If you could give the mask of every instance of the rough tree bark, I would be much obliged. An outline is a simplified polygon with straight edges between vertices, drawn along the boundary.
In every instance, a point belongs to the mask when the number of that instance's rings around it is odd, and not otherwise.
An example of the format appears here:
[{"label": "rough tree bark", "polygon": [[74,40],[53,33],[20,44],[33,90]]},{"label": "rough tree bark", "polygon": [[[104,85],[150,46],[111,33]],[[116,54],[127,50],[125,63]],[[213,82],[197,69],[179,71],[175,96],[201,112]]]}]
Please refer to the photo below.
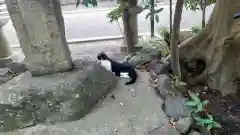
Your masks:
[{"label": "rough tree bark", "polygon": [[137,14],[139,13],[143,10],[137,6],[137,0],[128,0],[128,6],[124,9],[123,16],[122,20],[123,18],[124,32],[124,37],[127,44],[127,49],[129,54],[131,53],[135,53],[136,51],[135,45],[137,44],[138,38],[138,31]]},{"label": "rough tree bark", "polygon": [[240,0],[217,0],[209,21],[206,26],[202,29],[200,33],[189,39],[181,43],[179,50],[180,58],[190,60],[195,58],[204,60],[207,66],[205,70],[198,76],[190,79],[193,84],[203,80],[206,80],[209,87],[211,88],[220,90],[223,95],[232,93],[236,93],[239,87],[237,81],[240,77],[240,19],[234,20],[232,17],[234,14],[240,12]]},{"label": "rough tree bark", "polygon": [[202,16],[202,28],[206,27],[205,26],[205,24],[206,20],[205,22],[206,8],[207,0],[201,0],[201,4]]},{"label": "rough tree bark", "polygon": [[151,10],[150,24],[151,28],[151,37],[154,37],[154,31],[155,33],[154,29],[155,31],[155,27],[154,20],[155,22],[154,17],[153,11],[154,13],[154,7],[155,1],[154,0],[150,0]]},{"label": "rough tree bark", "polygon": [[181,0],[177,0],[176,7],[175,6],[175,11],[173,23],[173,27],[172,31],[173,30],[171,34],[171,55],[172,53],[171,61],[171,65],[174,75],[178,77],[180,80],[181,78],[180,66],[179,59],[178,42],[179,38],[180,26],[182,13],[183,7],[183,2],[185,1]]},{"label": "rough tree bark", "polygon": [[172,0],[170,0],[169,3],[169,11],[170,13],[169,20],[170,26],[169,24],[170,30],[170,35],[172,32]]}]

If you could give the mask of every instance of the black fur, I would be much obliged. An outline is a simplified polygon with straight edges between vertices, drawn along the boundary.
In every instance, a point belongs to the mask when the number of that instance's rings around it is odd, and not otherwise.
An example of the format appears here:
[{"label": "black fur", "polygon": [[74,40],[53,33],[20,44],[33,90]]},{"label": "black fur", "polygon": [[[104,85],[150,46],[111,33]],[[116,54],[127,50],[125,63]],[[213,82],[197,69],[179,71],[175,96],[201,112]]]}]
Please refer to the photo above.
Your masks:
[{"label": "black fur", "polygon": [[129,77],[132,79],[130,81],[125,83],[125,85],[129,85],[135,83],[138,76],[136,71],[135,70],[130,64],[117,62],[109,58],[105,53],[102,52],[98,54],[97,59],[100,60],[108,60],[111,64],[111,71],[115,73],[116,76],[120,77],[120,73],[127,72]]}]

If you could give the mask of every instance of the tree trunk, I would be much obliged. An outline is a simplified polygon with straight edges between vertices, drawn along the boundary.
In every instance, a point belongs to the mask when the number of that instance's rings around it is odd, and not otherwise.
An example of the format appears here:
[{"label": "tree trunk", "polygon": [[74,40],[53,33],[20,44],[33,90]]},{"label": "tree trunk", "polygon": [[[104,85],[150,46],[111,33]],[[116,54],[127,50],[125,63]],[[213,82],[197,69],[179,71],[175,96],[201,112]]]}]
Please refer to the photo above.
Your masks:
[{"label": "tree trunk", "polygon": [[171,55],[172,53],[171,61],[171,65],[173,72],[175,76],[179,77],[180,80],[181,78],[180,65],[179,60],[178,43],[180,28],[181,19],[183,7],[183,0],[177,0],[176,6],[175,9],[174,19],[173,26],[173,30],[171,36]]},{"label": "tree trunk", "polygon": [[202,7],[201,5],[202,9],[202,28],[206,27],[205,26],[205,24],[206,20],[205,22],[206,9],[206,3],[207,1],[206,0],[202,0],[203,2],[202,3]]},{"label": "tree trunk", "polygon": [[199,76],[192,78],[191,82],[194,84],[200,81],[205,80],[209,87],[213,89],[219,89],[223,95],[237,92],[236,90],[239,88],[237,80],[240,78],[240,34],[240,19],[233,20],[232,16],[240,11],[240,0],[217,0],[215,6],[208,23],[200,33],[189,39],[181,43],[179,48],[180,58],[191,60],[196,58],[204,60],[206,64],[206,69]]},{"label": "tree trunk", "polygon": [[170,0],[169,3],[169,8],[170,16],[169,17],[170,21],[169,19],[170,23],[169,21],[170,26],[169,24],[170,30],[170,35],[172,32],[172,0]]},{"label": "tree trunk", "polygon": [[128,54],[129,53],[135,53],[136,51],[135,45],[137,44],[138,38],[138,29],[137,18],[137,14],[131,14],[129,9],[137,6],[137,0],[129,0],[128,3],[128,7],[125,8],[123,13],[123,17],[124,33],[124,40],[126,41],[127,45]]},{"label": "tree trunk", "polygon": [[155,28],[154,23],[154,0],[150,0],[151,4],[150,2],[151,8],[151,12],[150,21],[151,33],[151,37],[154,37],[154,26]]}]

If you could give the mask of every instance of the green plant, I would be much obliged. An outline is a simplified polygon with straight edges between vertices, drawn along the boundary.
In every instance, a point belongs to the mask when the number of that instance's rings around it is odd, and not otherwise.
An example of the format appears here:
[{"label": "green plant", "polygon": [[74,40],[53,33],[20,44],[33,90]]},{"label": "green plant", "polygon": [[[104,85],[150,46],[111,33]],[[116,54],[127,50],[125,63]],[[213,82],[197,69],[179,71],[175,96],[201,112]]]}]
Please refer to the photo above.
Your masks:
[{"label": "green plant", "polygon": [[155,33],[154,35],[155,29],[155,20],[158,24],[159,20],[158,12],[159,13],[163,11],[163,8],[158,8],[157,10],[157,4],[156,6],[155,0],[147,0],[146,4],[144,5],[143,6],[143,10],[147,10],[149,11],[146,16],[145,18],[148,19],[150,16],[150,24],[151,30],[150,28],[151,37],[154,37]]},{"label": "green plant", "polygon": [[[94,6],[95,8],[97,5],[97,0],[83,0],[82,3],[84,6],[88,7],[88,4],[90,4]],[[77,0],[76,2],[76,6],[77,8],[80,4],[80,0]]]},{"label": "green plant", "polygon": [[116,8],[109,12],[106,17],[108,18],[111,23],[114,21],[118,21],[118,19],[122,17],[123,12],[123,8],[120,6]]},{"label": "green plant", "polygon": [[191,31],[194,35],[199,33],[201,31],[201,27],[196,26],[194,27],[193,27],[190,29]]},{"label": "green plant", "polygon": [[121,18],[123,14],[124,8],[123,4],[122,6],[121,4],[120,6],[114,9],[108,13],[106,17],[109,19],[110,23],[115,22],[116,22],[122,35],[122,37],[123,35],[124,37],[123,32],[120,25],[119,20],[119,18]]},{"label": "green plant", "polygon": [[214,121],[213,117],[211,115],[207,115],[207,118],[205,118],[197,117],[197,116],[193,118],[196,120],[196,124],[200,126],[206,127],[208,129],[206,130],[211,130],[213,128],[221,128],[221,126],[218,122]]},{"label": "green plant", "polygon": [[202,114],[200,113],[205,114],[206,114],[205,110],[205,106],[207,105],[209,101],[207,100],[201,101],[201,99],[199,97],[199,93],[195,94],[190,91],[188,91],[188,93],[191,98],[192,99],[185,102],[185,106],[190,107],[195,109],[192,112],[192,118],[196,121],[196,125],[197,125],[201,126],[206,127],[207,130],[211,130],[213,128],[221,128],[221,125],[213,119],[213,117],[209,114],[205,115],[207,116],[206,118],[201,115],[198,114]]},{"label": "green plant", "polygon": [[[153,20],[153,16],[154,17],[156,22],[158,23],[159,22],[159,18],[158,13],[162,12],[164,8],[155,9],[155,8],[152,9],[151,7],[151,3],[150,2],[152,1],[149,0],[146,5],[143,5],[143,10],[149,10],[149,11],[146,16],[145,18],[148,19],[150,16],[150,20]],[[155,4],[154,4],[154,7],[158,6]]]},{"label": "green plant", "polygon": [[170,43],[171,37],[170,39],[171,34],[170,33],[170,29],[166,27],[161,27],[163,28],[160,28],[158,32],[159,34],[164,40],[169,48],[170,50]]},{"label": "green plant", "polygon": [[169,38],[170,33],[170,29],[167,27],[161,27],[163,28],[159,28],[158,32],[161,37],[164,38]]},{"label": "green plant", "polygon": [[199,93],[195,94],[190,91],[188,91],[188,93],[191,98],[191,100],[187,101],[186,101],[185,105],[188,107],[195,107],[194,113],[195,111],[195,113],[204,111],[205,106],[207,105],[209,101],[207,100],[201,101],[199,97]]},{"label": "green plant", "polygon": [[162,39],[155,37],[157,38],[153,38],[149,40],[143,40],[145,39],[139,40],[138,45],[143,47],[143,50],[153,49],[155,50],[159,50],[158,52],[163,55],[161,56],[163,57],[168,56],[169,53],[170,55],[170,51],[168,47],[167,45],[166,47],[166,45]]}]

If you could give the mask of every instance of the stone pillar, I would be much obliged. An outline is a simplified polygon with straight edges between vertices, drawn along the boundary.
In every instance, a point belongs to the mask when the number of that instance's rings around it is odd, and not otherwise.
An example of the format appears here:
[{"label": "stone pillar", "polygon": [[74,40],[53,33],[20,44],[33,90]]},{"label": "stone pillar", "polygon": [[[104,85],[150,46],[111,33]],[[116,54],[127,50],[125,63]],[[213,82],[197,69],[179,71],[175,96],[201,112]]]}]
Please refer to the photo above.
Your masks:
[{"label": "stone pillar", "polygon": [[72,60],[70,52],[65,36],[64,20],[63,19],[59,0],[5,0],[6,5],[10,16],[17,34],[20,44],[22,50],[25,56],[25,62],[28,68],[32,73],[32,75],[43,75],[57,72],[62,71],[66,71],[72,68]]},{"label": "stone pillar", "polygon": [[13,54],[6,38],[6,36],[4,32],[3,31],[3,27],[9,20],[9,18],[3,18],[5,19],[1,19],[0,22],[0,68],[3,67],[7,64],[11,62],[12,62],[12,56]]}]

